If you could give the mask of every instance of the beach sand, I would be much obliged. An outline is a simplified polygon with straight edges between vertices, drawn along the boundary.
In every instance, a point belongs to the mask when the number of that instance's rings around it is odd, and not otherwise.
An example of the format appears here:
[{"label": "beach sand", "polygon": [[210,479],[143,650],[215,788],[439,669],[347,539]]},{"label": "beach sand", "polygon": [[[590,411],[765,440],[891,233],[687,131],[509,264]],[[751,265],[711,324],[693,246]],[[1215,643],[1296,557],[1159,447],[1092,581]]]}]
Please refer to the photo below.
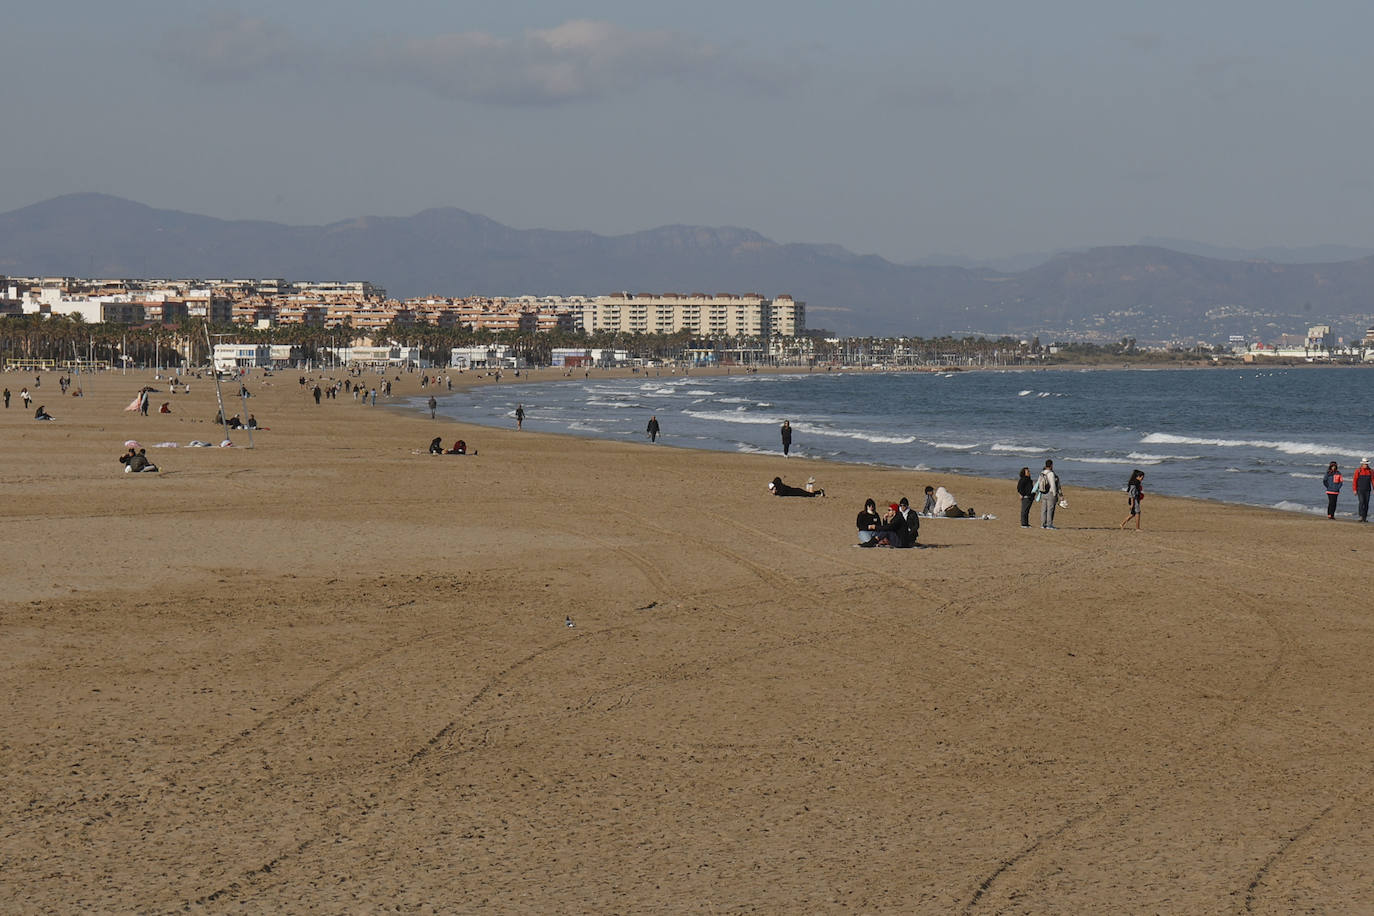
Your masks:
[{"label": "beach sand", "polygon": [[[86,398],[59,397],[54,374],[35,392],[57,420],[37,423],[16,398],[33,374],[3,376],[16,399],[0,415],[4,485],[0,622],[0,899],[6,912],[371,912],[1003,912],[1358,912],[1374,900],[1370,658],[1374,653],[1368,586],[1374,531],[1346,521],[1150,496],[1142,532],[1120,531],[1124,494],[1070,489],[1059,531],[1020,530],[1013,481],[990,481],[482,428],[359,405],[348,396],[316,406],[289,372],[251,380],[255,449],[149,449],[162,474],[121,474],[122,442],[219,440],[211,382],[170,397],[173,414],[143,418],[122,409],[151,373],[83,377]],[[853,520],[865,497],[917,500],[925,483],[942,483],[993,521],[924,520],[921,551],[854,550]],[[827,499],[773,499],[764,486],[776,474],[797,485],[813,474]],[[467,439],[475,457],[419,455],[433,436]],[[408,374],[396,394],[427,395]]]}]

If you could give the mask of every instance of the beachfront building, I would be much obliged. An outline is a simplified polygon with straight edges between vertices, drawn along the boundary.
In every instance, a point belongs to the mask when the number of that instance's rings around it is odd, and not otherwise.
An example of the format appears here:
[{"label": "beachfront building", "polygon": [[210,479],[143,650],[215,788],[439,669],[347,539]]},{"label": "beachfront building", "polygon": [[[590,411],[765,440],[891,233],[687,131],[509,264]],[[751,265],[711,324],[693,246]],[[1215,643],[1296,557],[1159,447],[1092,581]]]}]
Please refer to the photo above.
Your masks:
[{"label": "beachfront building", "polygon": [[452,348],[450,352],[450,366],[459,369],[511,369],[524,368],[526,364],[524,358],[513,353],[508,345],[493,345]]},{"label": "beachfront building", "polygon": [[761,338],[776,335],[795,336],[805,331],[805,304],[785,295],[771,300],[755,294],[736,295],[724,294],[718,295],[665,293],[660,295],[621,293],[596,297],[582,303],[580,329],[588,333],[669,334],[684,332],[703,338]]},{"label": "beachfront building", "polygon": [[333,364],[380,368],[384,367],[395,368],[405,367],[428,368],[429,362],[421,358],[420,347],[398,345],[393,343],[384,343],[337,347],[322,347],[319,352]]},{"label": "beachfront building", "polygon": [[262,368],[271,367],[272,346],[263,344],[221,343],[213,347],[212,363],[215,370],[224,371],[240,368]]}]

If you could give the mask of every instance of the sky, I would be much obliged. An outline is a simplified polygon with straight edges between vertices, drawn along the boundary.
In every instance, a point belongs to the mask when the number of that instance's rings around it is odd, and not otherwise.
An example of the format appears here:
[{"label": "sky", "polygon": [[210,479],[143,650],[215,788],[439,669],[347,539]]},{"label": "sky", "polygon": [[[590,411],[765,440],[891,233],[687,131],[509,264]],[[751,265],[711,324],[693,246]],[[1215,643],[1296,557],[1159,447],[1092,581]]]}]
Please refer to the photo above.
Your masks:
[{"label": "sky", "polygon": [[671,224],[747,227],[779,242],[833,243],[900,262],[946,254],[982,259],[1167,236],[1236,247],[1338,244],[1374,247],[1374,54],[1374,4],[1320,0],[1304,5],[1268,0],[965,2],[702,0],[687,3],[411,0],[279,0],[256,2],[18,0],[7,9],[0,76],[0,213],[72,192],[98,191],[154,206],[226,218],[316,225],[361,216],[407,216],[431,207],[459,207],[519,228],[584,229],[611,236]]}]

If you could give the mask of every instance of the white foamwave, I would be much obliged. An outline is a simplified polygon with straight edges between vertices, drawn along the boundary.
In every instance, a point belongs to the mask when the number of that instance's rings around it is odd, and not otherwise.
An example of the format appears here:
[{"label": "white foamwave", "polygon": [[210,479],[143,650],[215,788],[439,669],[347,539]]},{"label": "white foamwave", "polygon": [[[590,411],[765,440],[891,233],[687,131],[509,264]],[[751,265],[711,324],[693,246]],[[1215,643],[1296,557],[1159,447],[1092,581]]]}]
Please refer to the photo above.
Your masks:
[{"label": "white foamwave", "polygon": [[942,442],[925,440],[925,443],[937,449],[966,451],[971,450],[977,447],[980,443],[964,443]]},{"label": "white foamwave", "polygon": [[1076,463],[1126,465],[1144,464],[1148,465],[1153,464],[1158,464],[1158,461],[1150,461],[1127,458],[1120,458],[1104,457],[1096,458],[1074,457],[1065,459]]},{"label": "white foamwave", "polygon": [[1131,459],[1143,462],[1159,463],[1165,461],[1175,461],[1198,460],[1203,456],[1195,455],[1182,455],[1164,454],[1160,455],[1136,452],[1131,452],[1126,456]]},{"label": "white foamwave", "polygon": [[1027,446],[1015,444],[995,443],[991,446],[990,450],[994,452],[999,452],[1023,454],[1036,454],[1043,453],[1045,449],[1033,446]]},{"label": "white foamwave", "polygon": [[1321,508],[1285,500],[1274,504],[1273,508],[1285,511],[1301,512],[1311,514],[1321,514],[1325,511]]},{"label": "white foamwave", "polygon": [[743,407],[739,407],[732,411],[702,411],[684,410],[681,414],[692,418],[710,421],[756,425],[772,425],[781,423],[781,419],[766,415],[745,413]]},{"label": "white foamwave", "polygon": [[1211,446],[1221,448],[1255,448],[1268,449],[1291,455],[1337,456],[1355,458],[1362,457],[1362,453],[1318,443],[1280,440],[1231,439],[1209,438],[1183,436],[1165,433],[1149,433],[1141,439],[1142,444],[1166,444]]},{"label": "white foamwave", "polygon": [[1026,389],[1018,392],[1018,397],[1024,397],[1033,393],[1031,389]]}]

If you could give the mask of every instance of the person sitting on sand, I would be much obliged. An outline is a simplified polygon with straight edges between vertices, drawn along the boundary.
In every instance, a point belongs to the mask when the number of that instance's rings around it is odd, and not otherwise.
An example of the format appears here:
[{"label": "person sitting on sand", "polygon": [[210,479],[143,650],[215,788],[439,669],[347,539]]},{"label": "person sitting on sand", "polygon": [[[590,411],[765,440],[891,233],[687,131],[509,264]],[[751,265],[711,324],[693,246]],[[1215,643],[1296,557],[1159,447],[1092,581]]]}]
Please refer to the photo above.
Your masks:
[{"label": "person sitting on sand", "polygon": [[125,464],[125,473],[158,472],[158,467],[150,462],[146,456],[146,450],[140,449],[136,451],[131,447],[126,454],[119,459],[121,463]]},{"label": "person sitting on sand", "polygon": [[871,541],[881,529],[882,519],[876,509],[876,502],[871,498],[867,498],[863,508],[857,516],[856,525],[858,532],[858,538],[860,545],[864,545]]},{"label": "person sitting on sand", "polygon": [[53,417],[47,413],[44,406],[40,405],[36,410],[35,415],[35,419],[38,420],[48,421],[53,420]]},{"label": "person sitting on sand", "polygon": [[772,495],[783,497],[820,497],[825,495],[824,489],[818,489],[813,492],[803,488],[795,487],[783,483],[780,477],[775,477],[767,486]]},{"label": "person sitting on sand", "polygon": [[429,454],[438,455],[442,455],[444,451],[441,437],[434,437],[429,445],[428,452]]},{"label": "person sitting on sand", "polygon": [[459,439],[455,443],[452,449],[445,454],[458,455],[467,455],[465,440]]},{"label": "person sitting on sand", "polygon": [[972,509],[966,512],[958,506],[954,498],[947,489],[942,486],[934,489],[933,496],[927,486],[927,504],[930,508],[928,514],[939,517],[958,518],[973,517]]},{"label": "person sitting on sand", "polygon": [[919,533],[920,522],[917,514],[912,510],[906,497],[900,497],[896,515],[891,524],[893,531],[897,534],[899,542],[892,546],[909,548],[916,546]]},{"label": "person sitting on sand", "polygon": [[241,418],[237,415],[232,416],[227,423],[228,428],[233,429],[239,429],[243,428],[243,424]]},{"label": "person sitting on sand", "polygon": [[250,414],[250,415],[246,424],[246,428],[251,429],[259,429],[258,424],[254,415]]},{"label": "person sitting on sand", "polygon": [[163,402],[159,409],[159,414],[171,414],[170,402]]}]

